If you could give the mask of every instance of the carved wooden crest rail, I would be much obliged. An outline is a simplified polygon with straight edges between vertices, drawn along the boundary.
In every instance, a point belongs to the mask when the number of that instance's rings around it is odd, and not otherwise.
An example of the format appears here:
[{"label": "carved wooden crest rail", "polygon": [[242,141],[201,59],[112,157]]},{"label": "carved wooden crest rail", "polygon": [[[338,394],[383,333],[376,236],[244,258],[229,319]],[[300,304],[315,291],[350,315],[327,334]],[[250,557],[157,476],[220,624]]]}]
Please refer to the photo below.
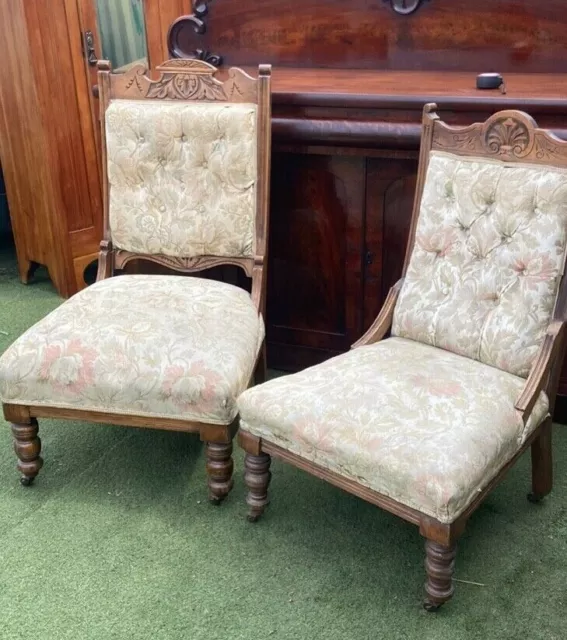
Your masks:
[{"label": "carved wooden crest rail", "polygon": [[508,162],[552,163],[556,162],[561,166],[567,165],[567,147],[564,142],[548,131],[538,129],[534,120],[527,114],[515,111],[502,111],[489,118],[485,123],[472,125],[468,127],[453,127],[438,123],[434,131],[432,149],[437,150],[449,149],[461,155],[474,156],[487,155]]},{"label": "carved wooden crest rail", "polygon": [[238,0],[187,0],[187,14],[174,21],[168,33],[169,54],[175,58],[195,58],[215,65],[244,66],[270,63],[278,66],[359,69],[429,69],[479,72],[496,70],[501,73],[513,71],[546,73],[567,71],[567,14],[564,0],[549,0],[540,4],[525,2],[516,11],[505,13],[502,3],[492,0],[351,0],[347,3],[343,0],[264,0],[260,3],[249,3]]}]

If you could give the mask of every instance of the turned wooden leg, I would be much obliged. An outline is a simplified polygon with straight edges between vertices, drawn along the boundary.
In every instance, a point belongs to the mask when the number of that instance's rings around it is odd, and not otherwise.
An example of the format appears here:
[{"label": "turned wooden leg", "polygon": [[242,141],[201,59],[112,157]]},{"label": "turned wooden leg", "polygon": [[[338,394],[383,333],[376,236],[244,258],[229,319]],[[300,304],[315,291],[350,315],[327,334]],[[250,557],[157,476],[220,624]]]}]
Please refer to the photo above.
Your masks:
[{"label": "turned wooden leg", "polygon": [[20,480],[21,484],[25,486],[30,486],[43,465],[43,460],[40,456],[41,448],[41,441],[38,435],[38,424],[36,418],[31,418],[30,424],[18,424],[12,423],[11,427],[14,438],[14,448],[18,458],[17,468],[22,474]]},{"label": "turned wooden leg", "polygon": [[232,442],[227,443],[213,442],[206,442],[206,455],[207,457],[206,468],[208,476],[209,500],[214,504],[218,505],[224,500],[233,487],[233,466],[232,453],[233,449]]},{"label": "turned wooden leg", "polygon": [[540,434],[534,441],[531,446],[532,476],[532,492],[528,494],[528,501],[535,503],[540,502],[545,496],[551,492],[553,483],[552,466],[552,446],[551,423],[549,422],[542,427]]},{"label": "turned wooden leg", "polygon": [[427,580],[425,585],[426,597],[424,601],[424,608],[428,611],[435,611],[452,597],[454,590],[452,578],[455,564],[456,549],[456,545],[445,546],[431,540],[426,540],[425,544],[426,556],[425,564],[427,575]]},{"label": "turned wooden leg", "polygon": [[268,488],[271,478],[271,474],[269,470],[271,462],[271,457],[265,453],[261,453],[257,456],[246,452],[245,459],[245,482],[248,489],[247,502],[249,509],[247,518],[251,522],[256,522],[262,514],[269,502],[268,495]]}]

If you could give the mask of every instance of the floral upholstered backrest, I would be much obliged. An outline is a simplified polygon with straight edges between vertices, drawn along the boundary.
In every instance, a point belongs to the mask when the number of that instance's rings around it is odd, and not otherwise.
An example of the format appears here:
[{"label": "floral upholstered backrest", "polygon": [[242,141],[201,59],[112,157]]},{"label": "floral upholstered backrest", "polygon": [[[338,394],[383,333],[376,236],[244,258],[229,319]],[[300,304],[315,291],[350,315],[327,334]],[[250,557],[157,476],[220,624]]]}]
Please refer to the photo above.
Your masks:
[{"label": "floral upholstered backrest", "polygon": [[[538,162],[520,162],[523,155],[541,159],[533,148],[537,141],[523,124],[513,133],[514,122],[507,118],[503,130],[485,131],[484,142],[495,151],[483,158],[482,136],[441,136],[436,143],[435,134],[427,168],[415,234],[415,242],[394,314],[392,333],[448,350],[523,377],[528,375],[551,318],[564,265],[567,236],[567,169]],[[463,144],[465,155],[440,150],[451,144]],[[499,144],[498,135],[512,137],[512,144]]]},{"label": "floral upholstered backrest", "polygon": [[109,192],[109,220],[112,240],[115,247],[138,253],[189,257],[207,255],[250,257],[254,255],[254,225],[256,209],[256,105],[195,102],[112,100],[106,112],[106,134]]},{"label": "floral upholstered backrest", "polygon": [[[159,80],[150,80],[142,67],[133,68],[125,74],[107,74],[104,69],[100,79],[104,86],[104,126],[107,184],[106,234],[114,249],[132,253],[185,259],[212,256],[251,259],[256,255],[257,226],[262,212],[261,195],[266,192],[259,175],[259,150],[266,138],[265,128],[260,123],[262,112],[259,99],[258,82],[238,69],[229,70],[229,79],[223,83],[214,78],[215,68],[200,60],[172,60],[157,68],[161,73]],[[269,94],[262,104],[269,105]]]}]

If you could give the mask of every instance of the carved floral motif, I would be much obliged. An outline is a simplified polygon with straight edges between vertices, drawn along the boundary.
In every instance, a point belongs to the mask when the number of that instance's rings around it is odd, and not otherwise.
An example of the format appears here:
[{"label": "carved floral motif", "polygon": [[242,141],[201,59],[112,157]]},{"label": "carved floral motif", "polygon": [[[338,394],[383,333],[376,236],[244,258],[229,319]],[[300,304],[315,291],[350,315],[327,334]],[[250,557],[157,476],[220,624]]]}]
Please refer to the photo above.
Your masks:
[{"label": "carved floral motif", "polygon": [[164,73],[161,79],[151,84],[146,97],[150,98],[165,99],[203,99],[207,100],[226,99],[226,96],[222,84],[217,81],[210,75],[197,75],[189,74],[185,75],[173,73]]},{"label": "carved floral motif", "polygon": [[246,258],[216,257],[212,256],[186,257],[179,257],[163,255],[158,255],[138,254],[119,249],[115,251],[115,268],[122,269],[130,260],[144,259],[181,272],[197,272],[217,266],[226,265],[234,265],[242,268],[248,277],[252,277],[252,272],[253,260]]}]

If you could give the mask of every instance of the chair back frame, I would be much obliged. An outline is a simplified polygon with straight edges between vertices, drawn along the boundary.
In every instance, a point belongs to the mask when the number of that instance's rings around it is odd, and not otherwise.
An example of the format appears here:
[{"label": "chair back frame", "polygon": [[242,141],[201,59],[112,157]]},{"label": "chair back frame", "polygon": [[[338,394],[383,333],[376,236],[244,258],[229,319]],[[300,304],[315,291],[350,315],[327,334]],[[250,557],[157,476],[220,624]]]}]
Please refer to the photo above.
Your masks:
[{"label": "chair back frame", "polygon": [[[135,65],[125,73],[112,73],[109,61],[98,61],[98,80],[100,107],[104,216],[103,221],[103,238],[100,248],[97,281],[113,276],[115,269],[121,269],[132,260],[144,259],[183,273],[193,273],[221,265],[235,265],[242,268],[248,277],[252,279],[252,297],[259,311],[265,313],[265,301],[271,140],[271,65],[260,65],[257,80],[238,68],[228,69],[228,79],[223,82],[215,78],[216,68],[205,61],[189,59],[168,60],[156,68],[160,76],[155,81],[147,75],[148,71],[143,65]],[[140,100],[168,100],[239,103],[252,103],[257,105],[257,170],[255,224],[255,255],[251,257],[203,256],[183,257],[134,253],[113,247],[110,230],[109,215],[109,192],[107,160],[105,114],[110,102],[115,99]]]}]

